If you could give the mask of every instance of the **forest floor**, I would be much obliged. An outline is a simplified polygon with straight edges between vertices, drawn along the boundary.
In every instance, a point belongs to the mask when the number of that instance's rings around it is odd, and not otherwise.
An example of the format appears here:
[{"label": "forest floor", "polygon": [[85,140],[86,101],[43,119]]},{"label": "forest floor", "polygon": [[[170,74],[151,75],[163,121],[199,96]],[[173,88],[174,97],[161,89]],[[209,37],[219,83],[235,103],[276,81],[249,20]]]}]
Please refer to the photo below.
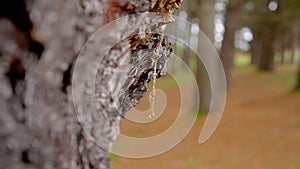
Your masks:
[{"label": "forest floor", "polygon": [[[296,80],[295,74],[296,74],[297,65],[285,65],[283,66],[277,66],[275,72],[259,72],[253,67],[236,67],[233,72],[232,85],[227,93],[227,101],[224,114],[220,123],[216,131],[213,135],[205,144],[198,144],[198,138],[206,116],[204,115],[198,117],[194,126],[185,139],[172,149],[160,155],[154,157],[141,159],[132,159],[111,155],[112,162],[116,169],[225,169],[300,169],[300,92],[294,92],[292,90]],[[164,113],[158,120],[149,124],[135,124],[125,120],[121,128],[122,132],[128,135],[145,137],[157,134],[164,130],[173,123],[176,116],[177,106],[180,102],[180,96],[177,87],[173,85],[163,85],[159,87],[165,92],[168,99],[168,104]],[[142,109],[149,108],[149,103],[144,101],[138,106]],[[149,147],[153,147],[157,145],[149,145]],[[163,80],[157,83],[164,83]]]}]

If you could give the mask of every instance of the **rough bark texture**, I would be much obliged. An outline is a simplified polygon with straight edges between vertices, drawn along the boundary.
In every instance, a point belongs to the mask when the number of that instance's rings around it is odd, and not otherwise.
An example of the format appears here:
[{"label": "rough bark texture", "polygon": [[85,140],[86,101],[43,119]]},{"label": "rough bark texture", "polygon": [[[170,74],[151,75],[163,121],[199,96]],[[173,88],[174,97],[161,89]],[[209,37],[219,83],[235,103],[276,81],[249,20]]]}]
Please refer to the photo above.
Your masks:
[{"label": "rough bark texture", "polygon": [[[56,168],[74,169],[81,168],[94,168],[103,169],[112,168],[108,156],[108,152],[102,149],[87,138],[77,120],[72,101],[71,88],[72,70],[78,53],[81,47],[90,35],[98,29],[99,25],[103,25],[116,18],[132,13],[154,10],[160,12],[169,12],[162,9],[170,6],[172,1],[164,1],[168,6],[157,7],[151,8],[151,1],[126,0],[122,1],[112,0],[67,0],[63,1],[35,0],[13,0],[1,4],[0,23],[0,109],[0,166],[4,169],[37,168],[51,169]],[[125,76],[124,84],[118,84],[112,83],[110,87],[122,86],[124,93],[120,98],[125,104],[114,107],[126,112],[131,106],[135,106],[146,91],[146,83],[152,79],[153,66],[149,57],[150,53],[142,53],[138,50],[143,46],[152,50],[162,38],[158,35],[152,34],[150,38],[137,44],[133,55],[131,46],[141,39],[132,38],[119,44],[113,48],[100,65],[96,82],[96,95],[99,99],[99,108],[104,116],[108,117],[109,127],[97,132],[97,136],[108,140],[106,145],[110,148],[119,132],[120,114],[114,114],[115,110],[108,109],[111,105],[109,97],[101,97],[106,94],[109,81],[103,73],[114,69],[122,60],[131,58],[132,62],[124,62],[128,69],[136,72]],[[159,55],[159,74],[164,75],[167,58],[171,51],[169,43],[163,43],[162,51]],[[96,125],[98,121],[94,120],[91,125]],[[157,29],[160,24],[158,24],[152,29]]]}]

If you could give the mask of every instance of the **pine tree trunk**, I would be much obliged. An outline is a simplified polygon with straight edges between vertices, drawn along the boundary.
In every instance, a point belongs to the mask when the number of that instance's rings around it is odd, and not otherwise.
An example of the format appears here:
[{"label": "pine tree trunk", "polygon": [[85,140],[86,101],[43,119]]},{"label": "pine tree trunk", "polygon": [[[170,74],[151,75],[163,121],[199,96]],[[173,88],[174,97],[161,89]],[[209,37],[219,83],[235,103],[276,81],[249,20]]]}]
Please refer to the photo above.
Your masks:
[{"label": "pine tree trunk", "polygon": [[[49,169],[74,169],[85,168],[108,169],[112,168],[107,152],[88,139],[78,122],[72,100],[72,74],[77,55],[86,39],[99,28],[100,23],[103,25],[114,19],[133,12],[149,11],[151,7],[151,1],[146,0],[142,2],[134,0],[128,2],[135,7],[130,9],[125,1],[106,0],[102,1],[94,0],[80,0],[76,1],[70,0],[60,1],[38,0],[26,0],[26,7],[21,0],[14,0],[1,3],[0,36],[1,45],[0,50],[0,140],[0,166],[4,169],[19,169],[23,168],[30,169],[42,168]],[[139,56],[133,63],[126,62],[126,66],[133,69],[142,68],[134,78],[125,75],[123,84],[111,83],[110,87],[116,87],[121,85],[125,93],[121,99],[125,104],[119,107],[124,113],[132,106],[136,105],[147,89],[146,85],[153,77],[153,70],[150,58],[142,61]],[[115,111],[108,108],[113,106],[109,97],[103,97],[100,103],[106,103],[101,112],[108,117],[106,128],[101,128],[98,137],[108,140],[106,144],[110,148],[119,132],[120,114],[114,116]],[[118,65],[124,59],[130,60],[130,44],[136,41],[132,40],[131,42],[123,42],[117,47],[112,49],[112,53],[106,56],[106,61],[98,68],[100,73],[111,68],[112,62]],[[159,75],[163,75],[166,67],[167,58],[170,53],[170,48],[164,42],[161,56],[162,60],[158,64],[162,69],[158,71]],[[109,80],[100,74],[97,78],[96,85],[108,85]],[[153,46],[153,38],[160,39],[158,35],[151,35],[150,42],[145,43],[149,46]],[[97,88],[97,93],[107,93],[107,88]],[[94,119],[90,125],[97,125],[99,121]],[[135,82],[133,87],[128,81]],[[122,58],[116,61],[116,57]],[[9,10],[1,10],[5,8]],[[138,68],[134,64],[138,64]],[[128,89],[135,89],[134,91]]]},{"label": "pine tree trunk", "polygon": [[280,64],[284,64],[285,62],[285,51],[284,47],[281,47],[280,49],[280,53],[281,59],[280,60]]},{"label": "pine tree trunk", "polygon": [[[206,112],[209,110],[211,102],[211,87],[209,79],[208,74],[201,60],[197,59],[197,73],[196,71],[197,82],[200,94],[200,112]],[[200,7],[200,11],[199,9],[198,14],[200,30],[208,37],[211,42],[213,42],[214,15],[215,13],[214,7],[215,1],[213,0],[201,0]],[[204,43],[206,43],[200,33],[199,34],[198,49],[198,54],[200,54],[202,58],[203,57],[210,57],[211,52],[207,50]],[[211,59],[209,60],[211,65],[215,65],[215,60]]]},{"label": "pine tree trunk", "polygon": [[274,55],[275,55],[273,42],[274,38],[274,36],[272,30],[274,26],[275,25],[270,24],[269,25],[267,21],[265,25],[262,29],[263,29],[262,43],[262,54],[259,65],[259,70],[268,71],[272,71],[274,68]]},{"label": "pine tree trunk", "polygon": [[297,83],[295,88],[296,90],[300,90],[300,64],[299,62],[298,75],[297,74],[298,78]]},{"label": "pine tree trunk", "polygon": [[[187,26],[186,24],[186,29],[185,36],[187,39],[187,43],[185,47],[184,48],[183,56],[182,58],[183,62],[187,65],[189,65],[190,60],[192,52],[191,51],[191,45],[190,43],[191,39],[190,41],[191,37],[191,26],[189,23]],[[185,68],[184,64],[183,66],[182,64],[182,68]]]},{"label": "pine tree trunk", "polygon": [[262,47],[261,42],[259,42],[255,40],[253,42],[252,41],[250,45],[251,55],[251,64],[256,65],[258,65],[260,63],[261,55]]},{"label": "pine tree trunk", "polygon": [[225,31],[223,43],[220,54],[220,56],[224,69],[226,75],[227,85],[228,86],[230,85],[231,77],[231,73],[230,73],[233,66],[233,62],[235,50],[234,44],[235,32],[237,30],[238,26],[239,17],[240,7],[243,2],[243,0],[231,0],[228,5],[227,10],[225,21]]},{"label": "pine tree trunk", "polygon": [[292,34],[293,32],[292,37],[293,35],[292,39],[291,56],[291,63],[294,63],[296,59],[295,60],[296,56],[296,52],[299,47],[299,37],[300,33],[299,28],[300,28],[299,24],[300,26],[299,22],[296,21],[292,26]]}]

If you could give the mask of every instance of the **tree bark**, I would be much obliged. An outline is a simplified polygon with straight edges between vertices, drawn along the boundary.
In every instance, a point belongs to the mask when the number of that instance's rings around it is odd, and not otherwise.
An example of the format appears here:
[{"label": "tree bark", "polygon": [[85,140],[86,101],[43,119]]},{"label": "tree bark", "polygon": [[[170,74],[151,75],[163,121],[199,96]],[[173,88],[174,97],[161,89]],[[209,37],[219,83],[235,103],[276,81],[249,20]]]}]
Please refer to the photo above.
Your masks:
[{"label": "tree bark", "polygon": [[299,61],[298,76],[297,74],[298,78],[297,83],[295,88],[296,90],[300,90],[300,63]]},{"label": "tree bark", "polygon": [[238,26],[240,8],[243,2],[243,0],[230,0],[227,9],[225,21],[225,31],[223,43],[220,54],[221,61],[222,61],[225,73],[226,74],[227,86],[230,86],[231,77],[231,73],[230,73],[233,66],[233,62],[235,50],[234,44],[235,32],[238,28],[239,24]]},{"label": "tree bark", "polygon": [[281,47],[280,50],[280,58],[281,56],[280,60],[280,64],[284,64],[285,62],[285,51],[284,47]]},{"label": "tree bark", "polygon": [[[128,1],[103,0],[105,1],[89,0],[65,1],[27,0],[25,5],[22,0],[13,0],[3,6],[9,10],[1,10],[0,29],[0,41],[2,45],[0,49],[0,138],[0,162],[1,168],[8,169],[62,168],[69,169],[89,168],[104,169],[112,168],[108,156],[108,152],[87,138],[77,120],[72,100],[72,72],[77,55],[86,39],[97,30],[99,26],[119,17],[132,13],[152,10],[150,1],[146,0],[142,1],[134,0]],[[96,79],[96,94],[102,115],[108,117],[106,122],[108,125],[99,124],[97,119],[92,119],[90,126],[98,125],[107,127],[94,132],[99,138],[103,138],[106,146],[110,149],[119,132],[119,127],[121,114],[116,114],[117,110],[107,108],[112,107],[111,97],[103,97],[104,93],[109,95],[107,87],[108,83],[112,88],[122,86],[123,95],[120,95],[120,100],[125,104],[115,107],[124,113],[132,106],[136,105],[147,89],[146,85],[153,77],[153,68],[151,64],[150,53],[139,52],[141,48],[136,44],[138,56],[132,59],[130,46],[141,39],[132,39],[122,42],[113,48],[100,65]],[[123,63],[129,69],[139,73],[134,76],[125,76],[122,83],[110,83],[109,78],[105,76],[103,72],[116,69],[110,65],[118,65],[125,59],[133,61]],[[160,56],[158,75],[162,76],[165,72],[167,58],[170,54],[170,47],[164,41]],[[164,40],[158,35],[151,35],[150,39],[140,44],[146,46],[150,49],[154,48],[159,40]],[[19,27],[19,22],[30,25],[26,28]],[[13,13],[21,9],[29,13]],[[30,20],[20,20],[25,14]],[[90,92],[87,87],[86,96]],[[128,24],[128,29],[134,26]],[[108,45],[104,43],[98,45]]]},{"label": "tree bark", "polygon": [[275,37],[274,32],[279,31],[280,31],[280,27],[278,27],[278,22],[274,21],[273,18],[278,11],[274,12],[269,11],[268,8],[269,1],[259,1],[257,5],[261,5],[263,7],[262,8],[259,12],[261,13],[261,17],[257,18],[258,20],[258,24],[260,24],[259,28],[261,32],[257,38],[262,44],[262,53],[259,65],[258,66],[259,70],[266,71],[273,71],[274,69],[274,65],[275,45],[275,41],[274,43]]},{"label": "tree bark", "polygon": [[266,22],[265,26],[262,28],[263,33],[262,40],[262,54],[259,65],[259,70],[268,71],[272,71],[274,68],[274,56],[275,54],[273,40],[274,40],[272,31],[273,27],[271,23]]},{"label": "tree bark", "polygon": [[263,20],[265,24],[264,26],[259,29],[261,29],[261,33],[259,37],[257,37],[261,40],[262,44],[262,54],[259,65],[258,66],[259,70],[266,71],[272,71],[274,68],[274,58],[275,52],[274,43],[275,37],[272,31],[276,28],[276,23],[269,19],[269,14],[267,13],[265,13],[263,17]]},{"label": "tree bark", "polygon": [[[186,40],[187,44],[186,42],[186,45],[184,45],[184,49],[182,59],[185,64],[189,66],[189,64],[192,52],[191,51],[191,24],[187,24],[186,26],[185,24],[186,31],[184,33]],[[187,18],[190,20],[193,19],[189,17],[191,16],[189,13]],[[182,68],[184,68],[184,65],[182,65]]]},{"label": "tree bark", "polygon": [[256,65],[258,65],[260,63],[261,55],[262,47],[261,42],[259,42],[255,40],[253,42],[252,41],[250,45],[251,57],[251,64]]},{"label": "tree bark", "polygon": [[[192,54],[190,47],[191,47],[190,44],[190,39],[186,45],[188,45],[184,47],[183,57],[182,58],[183,62],[187,65],[189,65],[190,60],[191,56],[191,52]],[[190,30],[190,25],[186,26],[188,27],[187,32],[187,36],[189,39],[191,35]],[[182,64],[182,68],[185,68],[184,64],[183,66]]]},{"label": "tree bark", "polygon": [[[197,73],[196,71],[197,82],[200,94],[200,102],[199,111],[202,112],[206,112],[210,109],[211,101],[211,85],[210,83],[208,74],[204,65],[201,60],[197,59]],[[201,0],[200,6],[200,10],[198,11],[199,25],[200,29],[208,38],[212,43],[213,41],[214,16],[215,12],[214,7],[215,1],[213,0]],[[198,54],[203,55],[199,57],[210,57],[211,52],[210,54],[205,48],[203,43],[208,43],[201,37],[199,32],[199,37],[198,46],[197,51],[198,49]],[[213,64],[216,62],[212,59],[210,59],[210,63],[208,64]]]},{"label": "tree bark", "polygon": [[298,21],[294,21],[296,22],[292,24],[292,43],[291,47],[292,45],[291,50],[291,63],[294,63],[295,61],[296,56],[296,52],[299,47],[299,37],[300,33],[299,28],[300,28],[299,24],[300,25]]}]

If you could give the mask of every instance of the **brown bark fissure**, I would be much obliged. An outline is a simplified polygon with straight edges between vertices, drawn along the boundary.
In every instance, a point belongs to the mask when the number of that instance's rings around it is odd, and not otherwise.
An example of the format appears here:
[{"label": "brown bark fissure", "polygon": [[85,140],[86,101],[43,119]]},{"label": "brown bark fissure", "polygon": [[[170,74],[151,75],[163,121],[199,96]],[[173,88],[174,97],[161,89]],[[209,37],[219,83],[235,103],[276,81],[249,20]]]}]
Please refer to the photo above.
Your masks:
[{"label": "brown bark fissure", "polygon": [[[77,120],[72,101],[71,88],[72,83],[71,78],[73,69],[77,54],[83,44],[92,33],[96,31],[101,22],[108,5],[108,0],[94,0],[90,1],[82,0],[75,1],[69,0],[65,1],[31,0],[12,0],[18,3],[27,3],[23,10],[28,12],[28,17],[33,25],[32,30],[21,30],[13,19],[1,14],[0,23],[0,40],[1,44],[0,51],[0,143],[0,165],[2,169],[39,168],[55,168],[76,169],[82,168],[87,169],[91,168],[106,169],[112,168],[108,156],[108,152],[90,140],[83,131]],[[153,79],[153,66],[149,57],[153,52],[158,41],[162,38],[160,34],[152,33],[150,38],[137,45],[134,51],[130,48],[130,39],[121,42],[113,47],[100,65],[95,86],[99,96],[107,91],[105,87],[109,81],[101,72],[112,70],[123,64],[130,73],[114,87],[120,86],[123,92],[118,96],[120,104],[118,108],[125,112],[137,104],[146,91],[146,84]],[[107,146],[111,147],[119,131],[119,125],[121,121],[121,115],[118,110],[109,109],[111,104],[111,98],[107,97],[102,100],[98,100],[102,109],[102,115],[107,117],[108,128],[98,131],[94,128],[94,134],[107,140]],[[115,10],[117,18],[131,13],[147,11],[151,10],[151,1],[126,0],[120,1],[122,6],[121,10]],[[171,52],[170,44],[164,40],[159,58],[159,75],[165,75],[167,60]],[[177,1],[164,1],[163,9],[171,10],[170,5]],[[151,31],[157,31],[161,23],[151,27]],[[91,125],[98,124],[96,119]],[[114,66],[109,65],[114,62],[118,63]]]}]

